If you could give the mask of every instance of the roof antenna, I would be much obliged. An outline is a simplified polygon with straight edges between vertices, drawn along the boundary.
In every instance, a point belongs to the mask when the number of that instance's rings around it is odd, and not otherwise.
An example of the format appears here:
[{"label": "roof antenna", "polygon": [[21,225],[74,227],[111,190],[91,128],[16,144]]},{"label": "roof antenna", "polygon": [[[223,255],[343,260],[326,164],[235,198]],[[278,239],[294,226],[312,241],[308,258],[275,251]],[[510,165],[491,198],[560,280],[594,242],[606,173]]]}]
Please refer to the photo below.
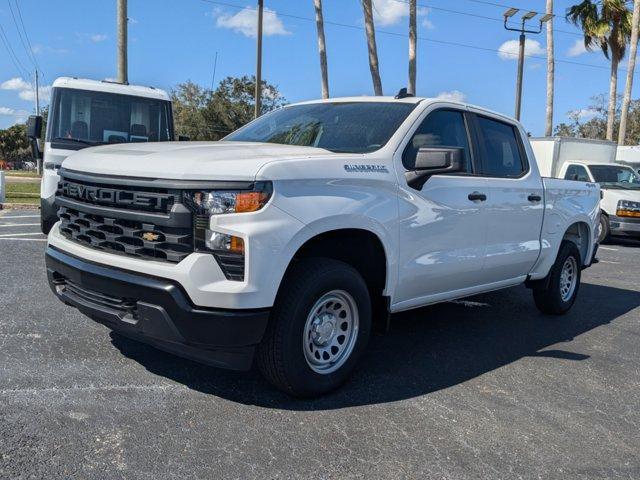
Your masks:
[{"label": "roof antenna", "polygon": [[400,99],[410,97],[414,97],[414,95],[410,93],[407,92],[407,88],[403,88],[405,87],[401,88],[397,94],[394,98],[396,99]]}]

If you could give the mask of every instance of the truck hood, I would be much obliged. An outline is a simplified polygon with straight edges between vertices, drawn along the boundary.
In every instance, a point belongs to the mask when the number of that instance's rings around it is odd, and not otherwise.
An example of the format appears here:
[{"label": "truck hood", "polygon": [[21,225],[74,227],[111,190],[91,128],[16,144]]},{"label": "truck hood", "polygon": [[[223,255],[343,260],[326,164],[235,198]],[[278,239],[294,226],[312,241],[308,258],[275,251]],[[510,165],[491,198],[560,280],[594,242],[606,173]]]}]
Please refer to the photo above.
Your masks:
[{"label": "truck hood", "polygon": [[618,200],[626,200],[631,201],[640,202],[640,189],[624,189],[606,188],[602,188],[603,198],[608,201],[617,203]]},{"label": "truck hood", "polygon": [[169,142],[117,144],[88,148],[77,152],[66,158],[62,165],[65,169],[89,173],[119,176],[187,180],[234,180],[251,181],[264,164],[277,160],[296,160],[331,155],[330,151],[320,148],[264,143],[218,141],[220,142]]}]

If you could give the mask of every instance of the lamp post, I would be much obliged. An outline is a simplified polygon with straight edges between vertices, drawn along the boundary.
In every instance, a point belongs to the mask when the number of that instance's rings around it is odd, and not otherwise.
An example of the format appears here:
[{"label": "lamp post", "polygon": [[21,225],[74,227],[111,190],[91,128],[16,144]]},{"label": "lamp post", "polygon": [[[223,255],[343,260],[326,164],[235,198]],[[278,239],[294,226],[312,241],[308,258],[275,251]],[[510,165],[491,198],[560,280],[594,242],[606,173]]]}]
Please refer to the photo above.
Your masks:
[{"label": "lamp post", "polygon": [[504,21],[504,27],[506,30],[519,32],[519,50],[516,89],[515,112],[515,119],[520,120],[524,62],[525,46],[525,33],[537,34],[541,33],[543,23],[548,21],[554,16],[551,14],[546,14],[541,17],[539,21],[539,25],[537,30],[526,28],[526,22],[534,18],[538,13],[534,11],[530,11],[522,15],[521,20],[520,28],[509,27],[508,23],[509,19],[518,13],[520,10],[516,8],[509,8],[503,13]]}]

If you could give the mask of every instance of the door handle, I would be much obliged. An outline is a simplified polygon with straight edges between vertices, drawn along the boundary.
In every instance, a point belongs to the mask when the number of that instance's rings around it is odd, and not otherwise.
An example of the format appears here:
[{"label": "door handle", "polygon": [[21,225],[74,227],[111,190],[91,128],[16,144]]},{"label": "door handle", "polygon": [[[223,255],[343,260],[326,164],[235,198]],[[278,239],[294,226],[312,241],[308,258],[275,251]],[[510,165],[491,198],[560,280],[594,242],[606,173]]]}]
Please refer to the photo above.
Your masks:
[{"label": "door handle", "polygon": [[533,202],[538,202],[542,200],[542,198],[540,195],[534,194],[530,194],[528,197],[528,201]]},{"label": "door handle", "polygon": [[471,201],[486,201],[487,198],[485,194],[477,191],[473,192],[468,195],[468,199]]}]

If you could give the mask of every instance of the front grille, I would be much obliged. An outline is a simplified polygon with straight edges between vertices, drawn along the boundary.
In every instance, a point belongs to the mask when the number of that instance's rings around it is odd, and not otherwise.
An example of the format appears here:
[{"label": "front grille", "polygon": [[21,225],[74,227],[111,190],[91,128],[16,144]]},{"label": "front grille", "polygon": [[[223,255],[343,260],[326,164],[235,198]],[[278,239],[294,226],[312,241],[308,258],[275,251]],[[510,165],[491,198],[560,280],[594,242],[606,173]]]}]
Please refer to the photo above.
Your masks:
[{"label": "front grille", "polygon": [[193,251],[193,242],[191,228],[180,228],[164,227],[139,221],[127,220],[84,212],[79,210],[61,206],[58,212],[61,223],[60,231],[66,237],[77,242],[90,246],[96,249],[143,258],[147,258],[178,263]]}]

